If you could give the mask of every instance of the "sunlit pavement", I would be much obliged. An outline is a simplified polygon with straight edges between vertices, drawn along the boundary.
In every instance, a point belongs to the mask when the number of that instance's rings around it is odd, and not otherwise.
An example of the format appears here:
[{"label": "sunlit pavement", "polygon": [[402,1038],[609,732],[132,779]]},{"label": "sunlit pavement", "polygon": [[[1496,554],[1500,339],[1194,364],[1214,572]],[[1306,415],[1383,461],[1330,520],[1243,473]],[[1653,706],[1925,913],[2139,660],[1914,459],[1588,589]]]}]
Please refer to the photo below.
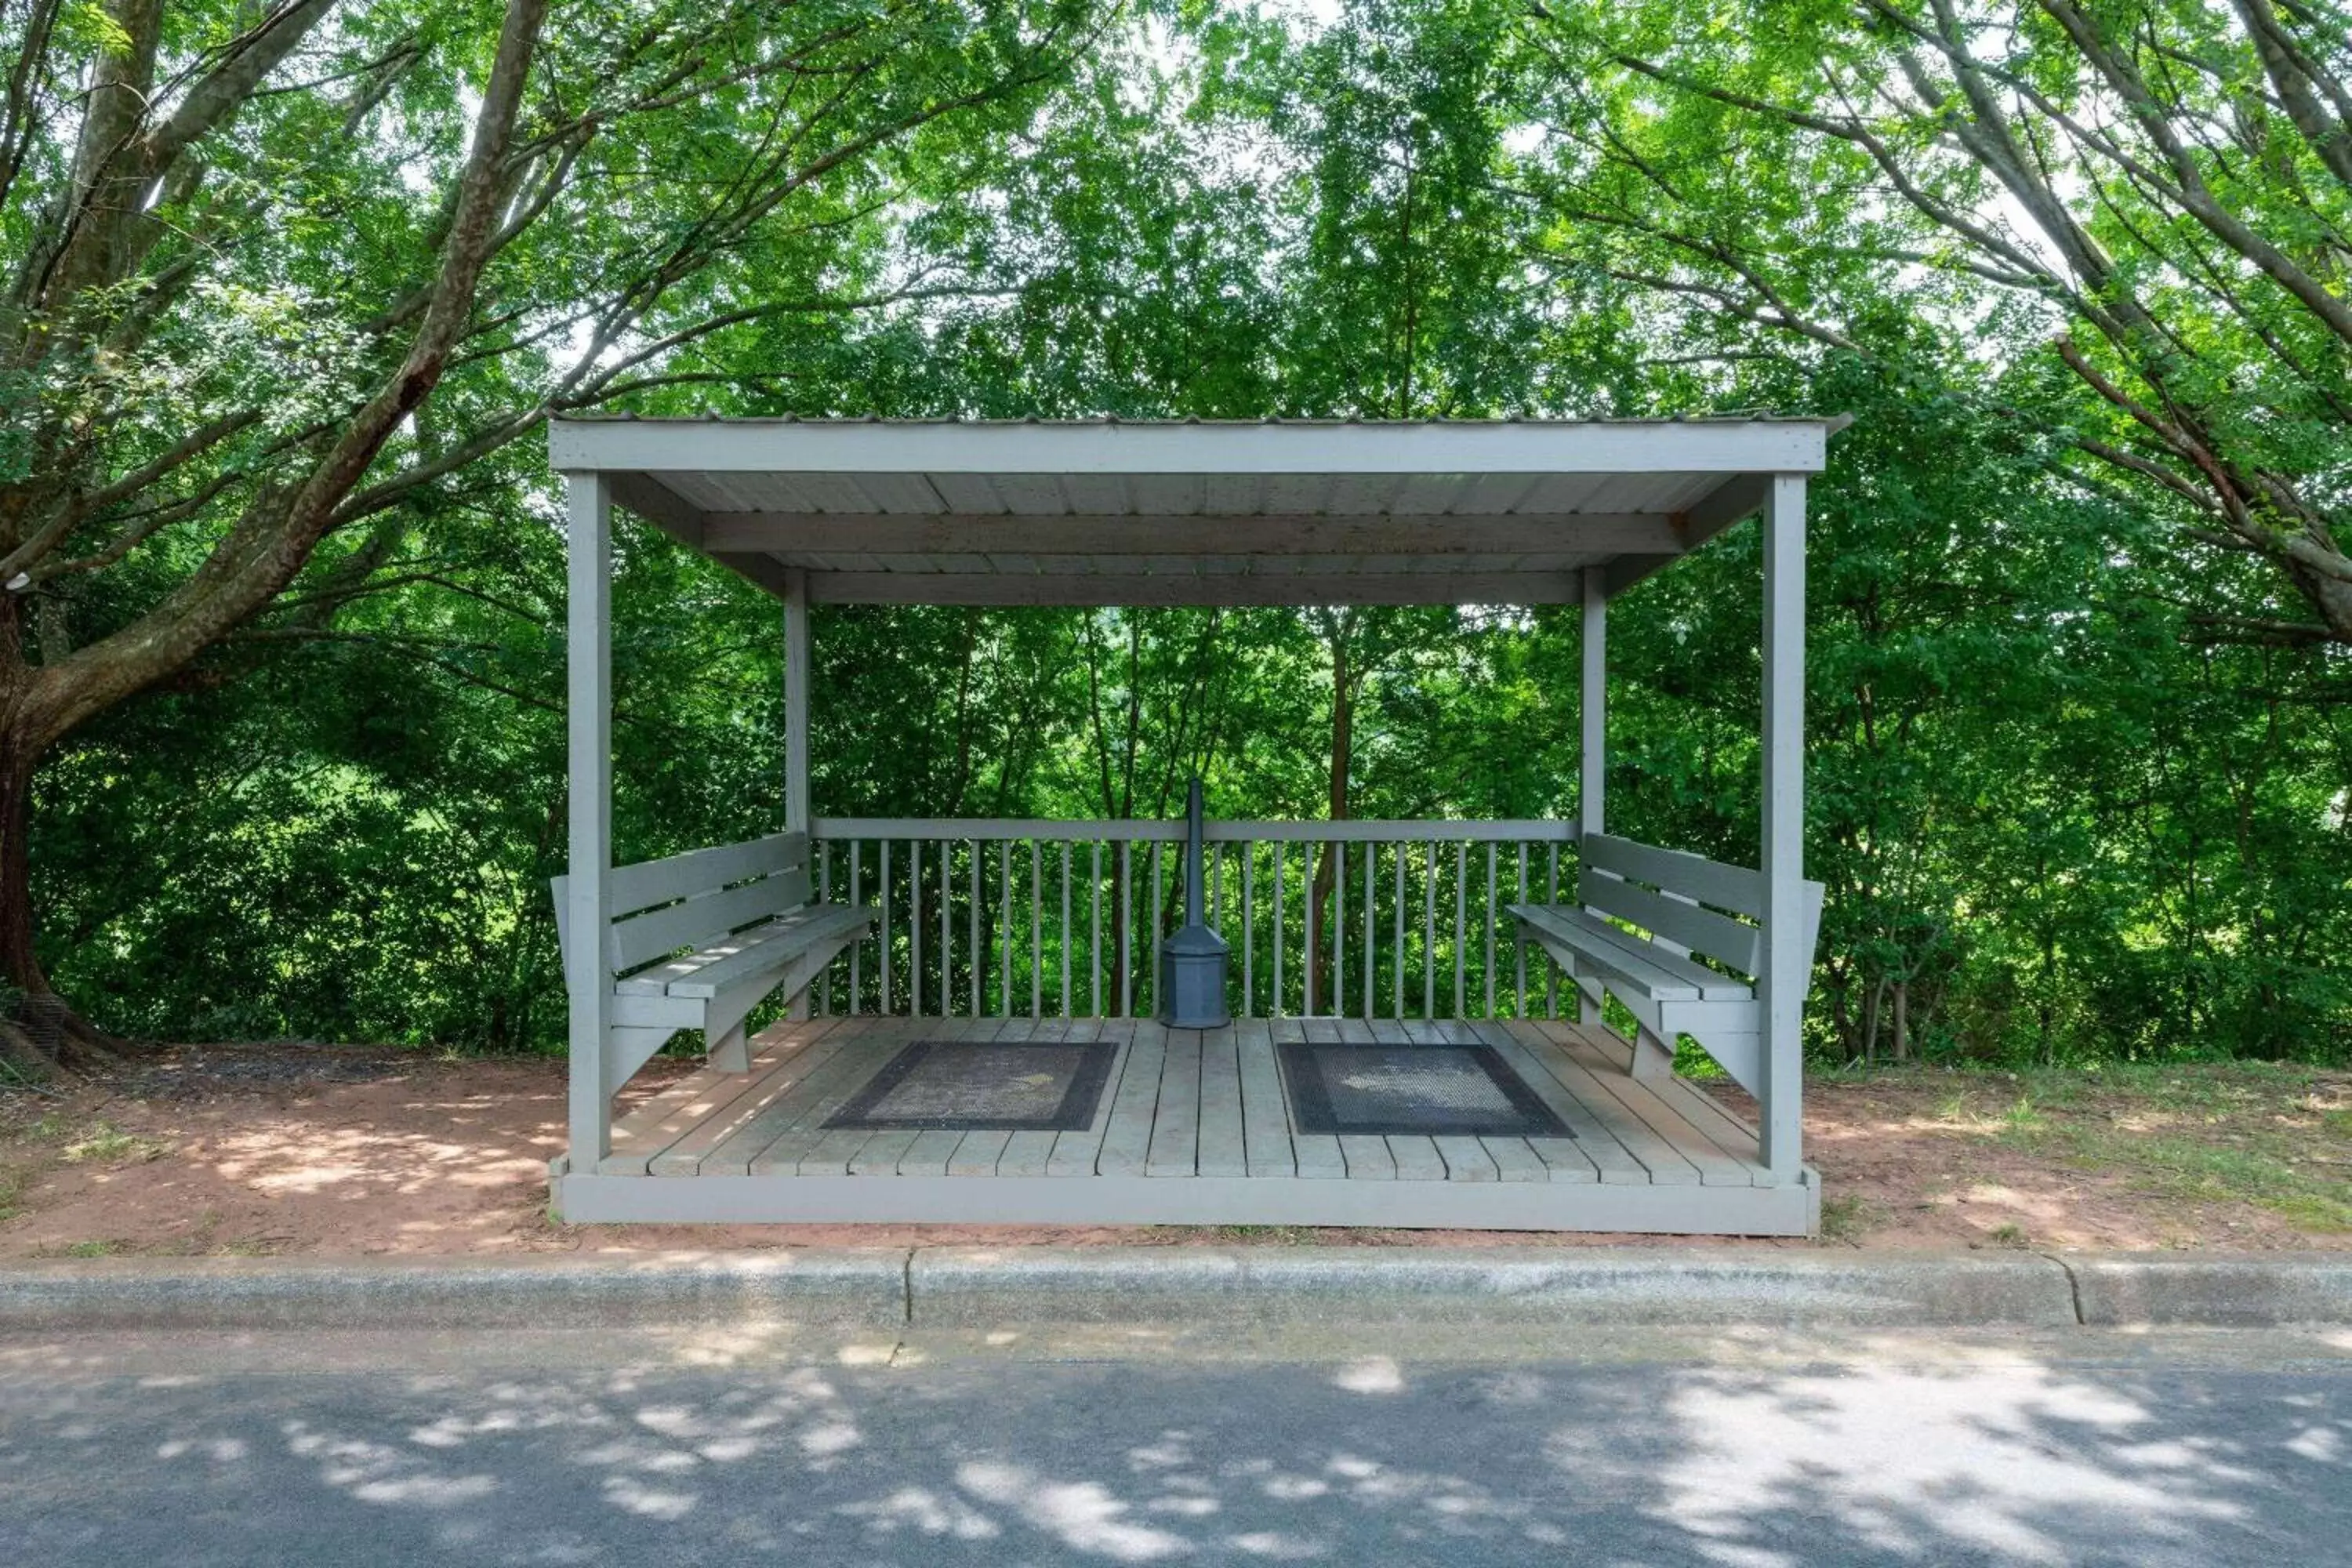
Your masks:
[{"label": "sunlit pavement", "polygon": [[1799,1336],[1674,1332],[1296,1331],[1276,1339],[1117,1330],[906,1338],[751,1327],[675,1335],[196,1336],[0,1342],[0,1534],[6,1561],[51,1565],[344,1563],[707,1563],[748,1558],[812,1564],[1253,1562],[1401,1564],[1945,1563],[2304,1564],[2352,1562],[2352,1334]]}]

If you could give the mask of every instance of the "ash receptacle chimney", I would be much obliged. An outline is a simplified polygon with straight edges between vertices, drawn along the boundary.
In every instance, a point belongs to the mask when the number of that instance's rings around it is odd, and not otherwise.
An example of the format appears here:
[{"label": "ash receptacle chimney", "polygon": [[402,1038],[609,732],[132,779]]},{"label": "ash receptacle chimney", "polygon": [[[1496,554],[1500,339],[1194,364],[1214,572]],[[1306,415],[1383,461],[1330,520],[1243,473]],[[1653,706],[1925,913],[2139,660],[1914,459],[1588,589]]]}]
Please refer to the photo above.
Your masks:
[{"label": "ash receptacle chimney", "polygon": [[1188,795],[1185,907],[1186,923],[1160,942],[1157,1012],[1160,1021],[1171,1027],[1218,1028],[1232,1022],[1225,997],[1229,947],[1206,921],[1202,782],[1196,776],[1191,782]]}]

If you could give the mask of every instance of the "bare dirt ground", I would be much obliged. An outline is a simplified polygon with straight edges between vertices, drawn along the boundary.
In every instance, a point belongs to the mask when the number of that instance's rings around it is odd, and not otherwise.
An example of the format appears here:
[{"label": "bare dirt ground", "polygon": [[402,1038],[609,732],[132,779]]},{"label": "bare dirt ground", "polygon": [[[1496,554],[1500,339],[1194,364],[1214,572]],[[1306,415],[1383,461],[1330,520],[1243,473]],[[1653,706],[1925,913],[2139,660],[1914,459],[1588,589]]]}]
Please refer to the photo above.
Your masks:
[{"label": "bare dirt ground", "polygon": [[[436,1060],[400,1051],[287,1045],[178,1047],[116,1080],[58,1092],[0,1091],[0,1259],[110,1255],[488,1255],[560,1251],[617,1253],[813,1246],[1260,1243],[1616,1245],[1718,1245],[1705,1239],[1286,1227],[578,1226],[550,1219],[545,1162],[562,1146],[563,1068],[554,1059]],[[2352,1248],[2352,1073],[2243,1065],[2017,1074],[1917,1069],[1817,1077],[1808,1087],[1809,1155],[1825,1181],[1823,1237],[1789,1246],[2256,1249]],[[648,1094],[686,1065],[656,1062],[632,1089]]]}]

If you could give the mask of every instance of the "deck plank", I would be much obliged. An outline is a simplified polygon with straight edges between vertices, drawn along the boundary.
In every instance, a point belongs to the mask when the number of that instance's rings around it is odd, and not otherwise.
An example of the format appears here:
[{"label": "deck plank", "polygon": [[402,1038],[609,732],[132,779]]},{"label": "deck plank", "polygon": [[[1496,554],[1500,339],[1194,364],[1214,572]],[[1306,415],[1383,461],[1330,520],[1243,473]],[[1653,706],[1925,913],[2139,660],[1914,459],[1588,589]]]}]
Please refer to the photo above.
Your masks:
[{"label": "deck plank", "polygon": [[[887,1171],[875,1171],[875,1175],[947,1175],[949,1158],[968,1136],[960,1126],[932,1126],[909,1135],[894,1132],[894,1138],[906,1138],[906,1144],[896,1150],[896,1163]],[[970,1041],[986,1041],[999,1037],[1009,1021],[1003,1018],[957,1018],[952,1035],[941,1031],[939,1039],[966,1039]],[[877,1167],[891,1150],[886,1145],[874,1145],[873,1163]]]},{"label": "deck plank", "polygon": [[[710,1114],[648,1162],[648,1173],[655,1176],[691,1176],[701,1173],[732,1141],[756,1128],[812,1074],[819,1071],[855,1037],[856,1031],[838,1026],[813,1034],[805,1044],[735,1100]],[[763,1131],[744,1152],[746,1157],[771,1135]]]},{"label": "deck plank", "polygon": [[600,1163],[605,1173],[641,1175],[649,1173],[650,1162],[744,1096],[755,1092],[780,1066],[825,1032],[835,1020],[781,1021],[756,1038],[749,1072],[738,1074],[706,1067],[688,1075],[614,1126],[614,1152]]},{"label": "deck plank", "polygon": [[1200,1142],[1203,1036],[1201,1030],[1169,1028],[1159,1099],[1144,1172],[1149,1176],[1192,1176],[1197,1173]]},{"label": "deck plank", "polygon": [[1116,1018],[1099,1021],[1099,1037],[1118,1043],[1119,1050],[1090,1127],[1083,1131],[1066,1131],[1057,1135],[1046,1169],[1048,1176],[1088,1176],[1096,1173],[1096,1166],[1126,1072],[1133,1055],[1134,1020]]},{"label": "deck plank", "polygon": [[[1448,1163],[1435,1140],[1423,1135],[1390,1135],[1385,1140],[1394,1164],[1394,1175],[1397,1180],[1445,1180],[1448,1176]],[[1399,1019],[1355,1020],[1343,1037],[1390,1045],[1408,1045],[1415,1043],[1405,1024]]]},{"label": "deck plank", "polygon": [[[994,1175],[1015,1133],[1008,1130],[969,1130],[946,1160],[946,1173],[951,1176],[980,1177]],[[1001,1020],[1003,1026],[994,1038],[1010,1041],[1053,1041],[1064,1037],[1066,1021],[1022,1016]]]},{"label": "deck plank", "polygon": [[[1340,1134],[1332,1139],[1343,1163],[1343,1173],[1348,1180],[1393,1181],[1396,1174],[1395,1161],[1386,1140],[1378,1136]],[[1323,1017],[1301,1020],[1305,1040],[1317,1044],[1343,1043],[1349,1038],[1349,1028],[1354,1021]]]},{"label": "deck plank", "polygon": [[1571,1138],[1529,1140],[1530,1148],[1551,1166],[1551,1181],[1613,1184],[1651,1184],[1650,1170],[1625,1150],[1596,1115],[1512,1035],[1501,1020],[1467,1021],[1465,1025],[1473,1039],[1492,1046],[1518,1074],[1524,1082],[1570,1129]]},{"label": "deck plank", "polygon": [[1203,1176],[1240,1176],[1249,1174],[1245,1134],[1237,1028],[1230,1024],[1224,1028],[1203,1032],[1201,1044],[1199,1135],[1197,1173]]},{"label": "deck plank", "polygon": [[[1282,1084],[1286,1100],[1284,1114],[1286,1125],[1293,1129],[1291,1135],[1293,1156],[1297,1175],[1304,1179],[1346,1179],[1349,1172],[1339,1139],[1328,1134],[1298,1132],[1287,1101],[1287,1082]],[[1324,1037],[1313,1032],[1314,1020],[1287,1017],[1273,1020],[1268,1027],[1272,1043],[1301,1042]],[[1276,1064],[1276,1074],[1280,1079],[1280,1067]]]},{"label": "deck plank", "polygon": [[[1008,1138],[995,1167],[997,1175],[1045,1175],[1061,1133],[1050,1131],[1025,1131],[1013,1133]],[[1066,1018],[1049,1021],[1057,1026],[1057,1032],[1053,1037],[1073,1042],[1091,1042],[1099,1037],[1100,1021],[1092,1019]]]},{"label": "deck plank", "polygon": [[[850,1147],[844,1162],[848,1175],[887,1176],[896,1174],[900,1161],[922,1133],[920,1129],[870,1130],[864,1141]],[[958,1040],[970,1038],[976,1020],[946,1017],[925,1028],[920,1037],[928,1039]],[[830,1152],[820,1144],[819,1156]],[[824,1173],[840,1173],[828,1167]]]},{"label": "deck plank", "polygon": [[1547,1022],[1538,1026],[1567,1057],[1589,1071],[1655,1135],[1667,1142],[1698,1172],[1702,1185],[1753,1185],[1760,1171],[1752,1161],[1744,1161],[1725,1151],[1706,1131],[1684,1117],[1674,1102],[1643,1081],[1612,1070],[1606,1056],[1591,1042],[1579,1038],[1555,1023]]},{"label": "deck plank", "polygon": [[864,1087],[888,1059],[908,1043],[924,1020],[897,1018],[856,1036],[772,1109],[765,1130],[773,1133],[764,1145],[755,1145],[741,1134],[734,1147],[723,1148],[704,1163],[704,1173],[710,1173],[714,1161],[723,1161],[727,1173],[796,1174],[800,1159],[814,1152],[817,1141],[827,1135],[818,1125]]},{"label": "deck plank", "polygon": [[[1478,1141],[1496,1168],[1496,1179],[1504,1182],[1549,1182],[1551,1178],[1549,1165],[1531,1145],[1530,1140],[1521,1137],[1484,1137]],[[1568,1140],[1544,1140],[1548,1142],[1571,1142]]]},{"label": "deck plank", "polygon": [[1155,1021],[1137,1020],[1128,1062],[1097,1159],[1097,1173],[1142,1175],[1151,1142],[1154,1115],[1160,1089],[1168,1032]]},{"label": "deck plank", "polygon": [[1509,1020],[1501,1026],[1567,1089],[1607,1131],[1624,1150],[1648,1170],[1653,1184],[1702,1185],[1699,1169],[1669,1140],[1650,1126],[1638,1112],[1609,1091],[1611,1084],[1631,1080],[1603,1065],[1600,1075],[1551,1041],[1533,1020]]},{"label": "deck plank", "polygon": [[1296,1176],[1297,1169],[1272,1030],[1267,1019],[1238,1020],[1234,1028],[1238,1062],[1246,1173],[1250,1176]]}]

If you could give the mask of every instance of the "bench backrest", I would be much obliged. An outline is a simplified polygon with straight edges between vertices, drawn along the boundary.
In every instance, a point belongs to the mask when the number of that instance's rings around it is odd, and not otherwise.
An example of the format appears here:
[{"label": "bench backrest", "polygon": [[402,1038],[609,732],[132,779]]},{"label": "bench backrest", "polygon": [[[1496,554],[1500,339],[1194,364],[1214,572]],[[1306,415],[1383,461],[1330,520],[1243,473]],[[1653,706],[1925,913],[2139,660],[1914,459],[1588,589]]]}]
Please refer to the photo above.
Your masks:
[{"label": "bench backrest", "polygon": [[[728,933],[808,903],[810,893],[806,834],[790,831],[745,843],[712,847],[613,868],[608,882],[611,913],[606,936],[606,965],[613,973],[625,973],[684,949],[702,946]],[[557,877],[551,882],[560,935],[568,928],[567,877]]]},{"label": "bench backrest", "polygon": [[[1578,901],[1586,908],[1632,924],[1673,949],[1706,957],[1751,978],[1760,977],[1766,884],[1761,872],[1606,835],[1588,835],[1580,841]],[[1799,929],[1793,933],[1810,966],[1817,937],[1822,891],[1821,883],[1802,882]]]}]

